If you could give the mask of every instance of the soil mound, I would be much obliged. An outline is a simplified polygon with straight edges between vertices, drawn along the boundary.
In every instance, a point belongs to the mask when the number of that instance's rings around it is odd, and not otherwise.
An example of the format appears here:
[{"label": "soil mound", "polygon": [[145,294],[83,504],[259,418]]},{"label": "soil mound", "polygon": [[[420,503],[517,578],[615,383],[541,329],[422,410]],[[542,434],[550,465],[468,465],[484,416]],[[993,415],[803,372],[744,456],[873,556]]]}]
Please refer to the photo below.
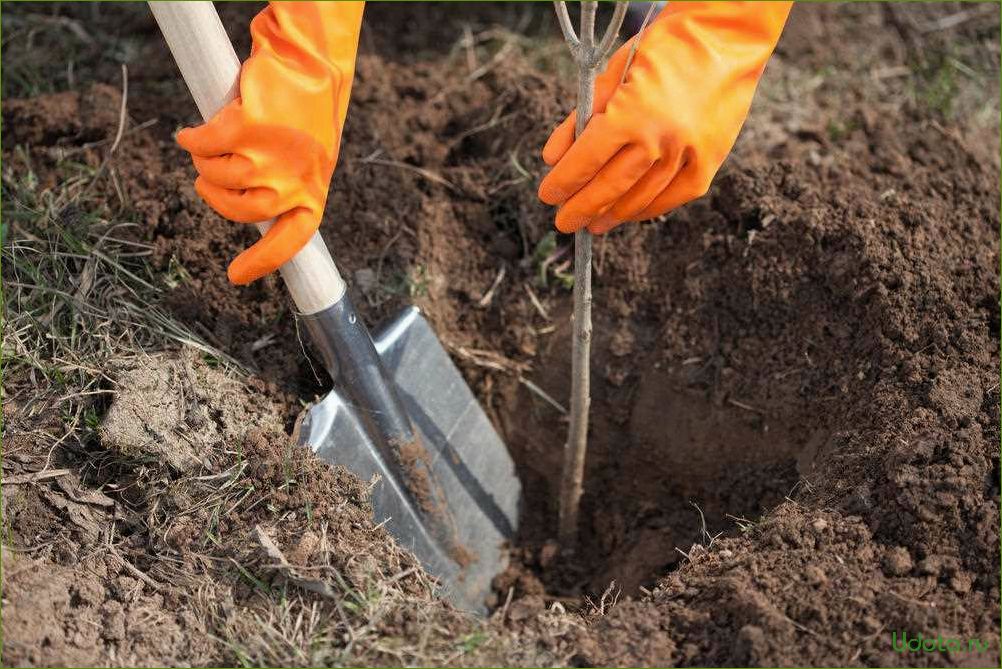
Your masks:
[{"label": "soil mound", "polygon": [[[44,545],[31,547],[19,523],[12,550],[4,550],[5,661],[11,665],[106,664],[153,664],[212,665],[254,656],[266,664],[287,662],[290,657],[309,667],[338,660],[361,618],[379,635],[398,634],[401,626],[434,624],[458,632],[473,622],[435,598],[435,587],[410,553],[402,551],[383,529],[373,525],[365,484],[340,468],[330,467],[296,445],[282,429],[279,408],[253,389],[191,356],[159,355],[120,363],[116,393],[101,428],[101,443],[115,451],[92,450],[83,468],[84,482],[62,469],[54,488],[40,488],[25,497],[22,486],[4,486],[4,512],[15,518],[32,513],[62,519],[67,532]],[[178,410],[184,433],[159,434],[156,420],[147,432],[136,428],[136,407],[165,411],[165,397]],[[179,437],[193,447],[198,467],[166,456]],[[55,543],[55,563],[36,561],[30,554]],[[269,597],[276,591],[285,592],[282,610],[276,611]],[[325,644],[310,644],[311,636],[337,634]]]}]

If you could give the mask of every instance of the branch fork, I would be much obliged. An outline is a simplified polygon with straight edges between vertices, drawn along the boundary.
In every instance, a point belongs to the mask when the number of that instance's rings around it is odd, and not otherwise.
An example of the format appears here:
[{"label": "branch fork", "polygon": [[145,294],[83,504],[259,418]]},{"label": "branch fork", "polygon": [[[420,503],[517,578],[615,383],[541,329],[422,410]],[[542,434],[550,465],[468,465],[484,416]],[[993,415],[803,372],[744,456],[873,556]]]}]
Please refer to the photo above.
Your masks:
[{"label": "branch fork", "polygon": [[581,38],[575,31],[570,18],[566,2],[558,0],[554,3],[561,30],[571,52],[580,69],[595,69],[609,54],[621,27],[628,8],[628,2],[616,2],[613,15],[601,39],[597,45],[594,42],[595,19],[597,11],[597,1],[582,2],[581,27]]}]

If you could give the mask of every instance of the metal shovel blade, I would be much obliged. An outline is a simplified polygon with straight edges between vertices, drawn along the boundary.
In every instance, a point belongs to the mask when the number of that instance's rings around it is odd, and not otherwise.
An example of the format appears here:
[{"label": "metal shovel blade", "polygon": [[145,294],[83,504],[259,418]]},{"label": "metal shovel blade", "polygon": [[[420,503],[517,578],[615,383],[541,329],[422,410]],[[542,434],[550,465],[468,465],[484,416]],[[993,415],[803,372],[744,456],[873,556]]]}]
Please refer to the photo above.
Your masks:
[{"label": "metal shovel blade", "polygon": [[309,410],[300,425],[299,440],[326,461],[346,467],[364,481],[379,475],[371,497],[376,523],[384,522],[399,544],[412,551],[429,573],[441,578],[445,597],[461,608],[485,614],[493,577],[507,567],[507,545],[516,531],[521,488],[510,454],[420,310],[410,306],[377,332],[373,339],[379,356],[429,454],[432,472],[443,492],[457,539],[452,548],[444,546],[423,523],[418,509],[384,461],[347,394],[336,389]]}]

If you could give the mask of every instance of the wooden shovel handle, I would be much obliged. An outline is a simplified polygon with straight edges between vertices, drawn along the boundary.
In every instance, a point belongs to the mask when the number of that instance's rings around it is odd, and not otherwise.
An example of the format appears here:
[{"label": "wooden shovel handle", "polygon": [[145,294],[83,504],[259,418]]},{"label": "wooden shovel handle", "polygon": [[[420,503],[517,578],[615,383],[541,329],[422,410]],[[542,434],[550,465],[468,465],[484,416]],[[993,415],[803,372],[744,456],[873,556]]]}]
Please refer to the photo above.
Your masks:
[{"label": "wooden shovel handle", "polygon": [[[207,1],[157,1],[148,3],[201,115],[207,120],[238,95],[240,62],[212,3]],[[318,313],[338,302],[344,296],[346,286],[320,234],[316,232],[305,246],[279,270],[297,307],[304,314]],[[269,229],[273,220],[255,224],[262,235]]]}]

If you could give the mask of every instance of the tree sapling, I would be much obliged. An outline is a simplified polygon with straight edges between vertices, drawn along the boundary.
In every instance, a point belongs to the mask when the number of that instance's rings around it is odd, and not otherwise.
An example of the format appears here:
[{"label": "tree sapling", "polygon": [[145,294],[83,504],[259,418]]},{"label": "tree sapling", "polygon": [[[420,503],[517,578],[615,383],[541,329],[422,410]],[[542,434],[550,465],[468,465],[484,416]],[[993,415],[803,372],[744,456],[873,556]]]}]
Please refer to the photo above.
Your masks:
[{"label": "tree sapling", "polygon": [[[560,495],[558,537],[562,548],[572,550],[577,542],[578,520],[586,451],[590,400],[590,355],[592,331],[591,307],[592,301],[592,235],[586,228],[575,232],[572,374],[569,435],[565,448]],[[626,13],[627,2],[616,2],[612,18],[600,41],[595,43],[595,20],[598,2],[594,1],[581,2],[580,37],[575,33],[565,1],[555,1],[555,7],[560,27],[578,68],[578,94],[575,136],[580,136],[592,115],[595,79],[599,66],[610,53]]]}]

